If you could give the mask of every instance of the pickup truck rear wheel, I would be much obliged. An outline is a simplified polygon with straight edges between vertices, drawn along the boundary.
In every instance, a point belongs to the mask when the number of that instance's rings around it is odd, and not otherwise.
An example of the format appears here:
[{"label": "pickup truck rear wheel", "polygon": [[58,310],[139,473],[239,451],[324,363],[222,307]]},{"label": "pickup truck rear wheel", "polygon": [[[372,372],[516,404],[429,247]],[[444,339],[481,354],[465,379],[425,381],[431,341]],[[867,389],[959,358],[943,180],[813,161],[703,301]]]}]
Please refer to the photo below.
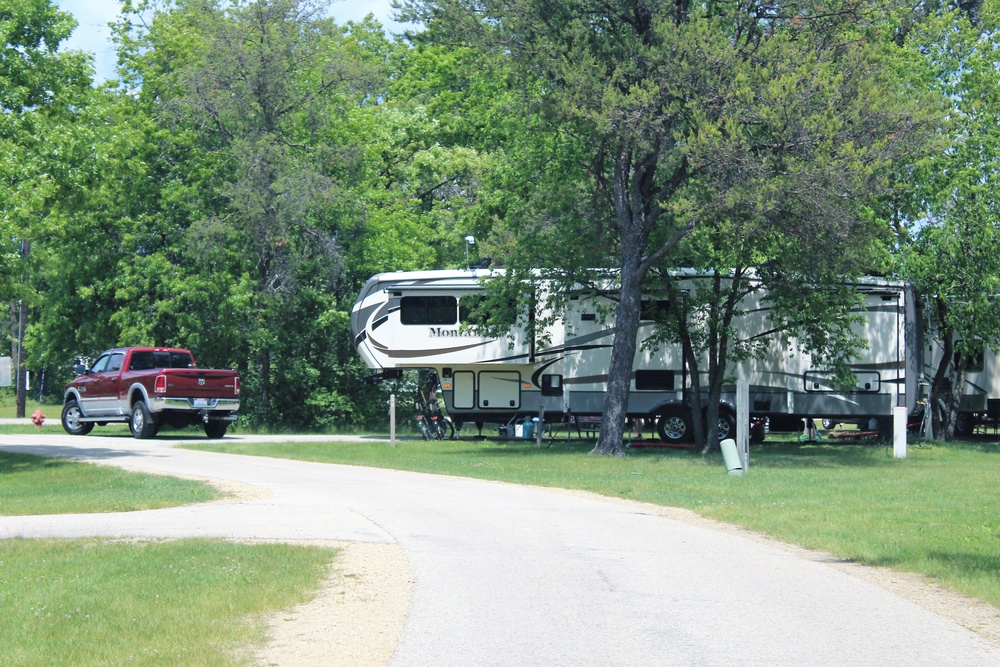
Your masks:
[{"label": "pickup truck rear wheel", "polygon": [[129,425],[133,436],[138,439],[146,439],[154,437],[157,433],[158,429],[152,418],[148,409],[143,401],[137,401],[132,407]]},{"label": "pickup truck rear wheel", "polygon": [[81,422],[82,413],[76,400],[70,400],[64,405],[61,416],[61,422],[64,429],[69,435],[85,435],[92,431],[94,424],[91,422]]},{"label": "pickup truck rear wheel", "polygon": [[223,421],[209,421],[204,424],[204,430],[208,438],[213,439],[218,439],[224,437],[228,427],[228,423]]}]

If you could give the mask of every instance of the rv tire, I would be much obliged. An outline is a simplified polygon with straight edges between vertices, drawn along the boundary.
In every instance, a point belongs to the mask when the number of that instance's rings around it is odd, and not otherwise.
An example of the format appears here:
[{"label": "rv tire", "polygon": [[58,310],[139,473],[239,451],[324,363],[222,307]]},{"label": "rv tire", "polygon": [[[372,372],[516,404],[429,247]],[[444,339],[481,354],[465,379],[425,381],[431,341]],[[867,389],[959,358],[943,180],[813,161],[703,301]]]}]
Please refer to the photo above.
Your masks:
[{"label": "rv tire", "polygon": [[875,419],[876,424],[876,440],[883,443],[890,443],[893,439],[893,420],[888,417],[879,417]]},{"label": "rv tire", "polygon": [[[737,427],[735,416],[726,409],[720,408],[719,412],[717,425],[718,429],[718,440],[721,441],[728,438],[735,438]],[[708,420],[703,420],[704,424]]]},{"label": "rv tire", "polygon": [[959,412],[956,416],[956,421],[955,434],[961,437],[968,437],[974,434],[976,421],[974,416],[972,413],[964,412]]},{"label": "rv tire", "polygon": [[657,431],[661,440],[668,443],[683,443],[691,440],[692,431],[688,414],[681,406],[670,406],[660,411],[657,415]]}]

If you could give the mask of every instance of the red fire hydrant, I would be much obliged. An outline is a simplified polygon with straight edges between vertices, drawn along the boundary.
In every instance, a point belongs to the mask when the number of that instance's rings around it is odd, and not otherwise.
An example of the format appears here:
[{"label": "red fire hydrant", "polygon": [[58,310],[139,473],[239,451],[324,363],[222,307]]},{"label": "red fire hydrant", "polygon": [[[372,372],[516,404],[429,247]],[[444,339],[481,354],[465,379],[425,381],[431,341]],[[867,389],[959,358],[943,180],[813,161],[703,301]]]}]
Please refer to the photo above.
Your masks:
[{"label": "red fire hydrant", "polygon": [[39,408],[31,416],[31,420],[36,428],[40,428],[43,424],[45,420],[45,416]]}]

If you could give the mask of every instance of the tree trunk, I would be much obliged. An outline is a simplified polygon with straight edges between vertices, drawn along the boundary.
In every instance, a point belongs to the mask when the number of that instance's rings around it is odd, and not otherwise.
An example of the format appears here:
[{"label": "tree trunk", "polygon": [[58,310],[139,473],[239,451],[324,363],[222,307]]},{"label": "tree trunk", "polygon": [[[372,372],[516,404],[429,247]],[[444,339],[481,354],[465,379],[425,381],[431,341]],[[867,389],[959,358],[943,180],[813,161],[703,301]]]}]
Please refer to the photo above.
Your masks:
[{"label": "tree trunk", "polygon": [[932,410],[931,417],[939,427],[933,429],[942,436],[947,442],[954,438],[954,424],[950,416],[952,401],[951,397],[954,387],[950,377],[954,354],[954,337],[947,325],[948,311],[946,302],[942,299],[937,299],[936,303],[938,323],[941,329],[941,337],[942,355],[932,381],[929,401],[930,405],[924,407]]},{"label": "tree trunk", "polygon": [[[625,143],[618,147],[614,166],[613,197],[621,248],[621,278],[618,309],[615,322],[615,334],[608,373],[608,385],[600,434],[592,454],[622,455],[624,451],[622,439],[624,433],[631,378],[637,341],[643,283],[647,266],[642,262],[649,235],[649,228],[652,222],[648,208],[650,200],[651,171],[636,168],[631,150]],[[650,162],[655,169],[655,158]]]},{"label": "tree trunk", "polygon": [[709,384],[708,404],[706,411],[706,438],[703,453],[720,450],[718,426],[721,402],[721,395],[728,362],[728,354],[730,338],[729,333],[742,293],[742,282],[743,270],[736,270],[728,289],[728,294],[724,302],[720,304],[722,293],[722,278],[717,272],[714,278],[714,296],[710,324],[711,330],[709,336],[710,345]]},{"label": "tree trunk", "polygon": [[620,298],[615,323],[615,332],[608,375],[607,391],[601,428],[598,440],[592,453],[606,455],[622,455],[624,451],[622,440],[624,432],[631,377],[637,342],[636,338],[639,324],[642,287],[642,281],[639,270],[639,251],[635,250],[624,257],[621,278]]},{"label": "tree trunk", "polygon": [[692,426],[692,432],[693,442],[700,447],[705,441],[705,430],[703,421],[697,416],[701,414],[702,408],[700,370],[687,326],[687,313],[683,312],[681,322],[680,320],[683,361],[690,379],[690,386],[684,397],[685,409],[690,409],[689,419]]},{"label": "tree trunk", "polygon": [[966,355],[961,355],[960,363],[954,364],[952,374],[951,390],[949,393],[949,399],[946,405],[946,412],[947,420],[945,430],[945,438],[948,442],[954,440],[957,428],[962,396],[968,362]]},{"label": "tree trunk", "polygon": [[16,328],[17,328],[17,355],[15,360],[16,386],[16,418],[22,418],[26,417],[26,392],[27,370],[25,363],[26,359],[26,353],[24,347],[25,332],[28,319],[28,304],[22,299],[19,304]]},{"label": "tree trunk", "polygon": [[[17,317],[17,357],[14,362],[16,366],[16,418],[22,418],[26,417],[26,385],[27,381],[26,354],[24,347],[25,333],[28,320],[28,303],[23,294],[18,303],[19,307]],[[30,240],[21,240],[21,253],[22,265],[26,267],[26,261],[30,253]],[[21,284],[28,284],[26,280]]]}]

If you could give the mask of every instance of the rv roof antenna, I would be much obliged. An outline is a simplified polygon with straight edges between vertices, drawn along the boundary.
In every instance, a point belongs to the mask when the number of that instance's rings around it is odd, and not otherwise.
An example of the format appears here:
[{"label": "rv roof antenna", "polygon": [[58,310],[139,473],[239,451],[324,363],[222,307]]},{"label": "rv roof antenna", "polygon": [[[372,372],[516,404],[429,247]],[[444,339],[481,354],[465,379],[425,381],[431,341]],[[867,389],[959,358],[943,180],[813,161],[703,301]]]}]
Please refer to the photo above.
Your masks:
[{"label": "rv roof antenna", "polygon": [[470,267],[469,260],[469,245],[475,245],[476,241],[474,235],[468,235],[464,237],[466,244],[466,259],[467,269],[471,268]]}]

